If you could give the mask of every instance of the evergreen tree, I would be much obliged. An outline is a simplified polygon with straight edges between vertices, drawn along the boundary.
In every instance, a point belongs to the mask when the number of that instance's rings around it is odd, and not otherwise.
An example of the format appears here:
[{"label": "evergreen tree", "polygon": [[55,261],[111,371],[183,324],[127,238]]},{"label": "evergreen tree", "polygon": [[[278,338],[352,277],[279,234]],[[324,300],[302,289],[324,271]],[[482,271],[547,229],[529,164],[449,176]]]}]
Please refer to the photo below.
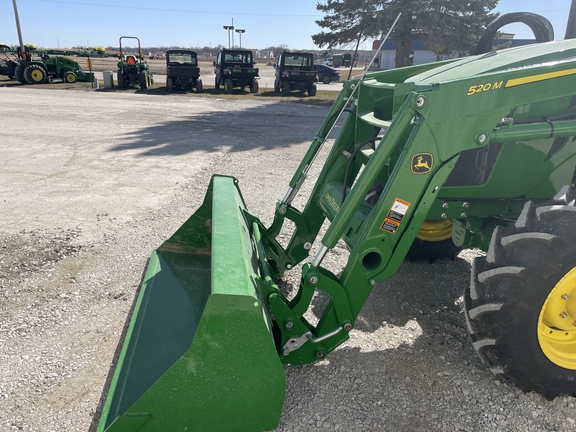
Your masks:
[{"label": "evergreen tree", "polygon": [[421,40],[437,54],[465,53],[472,49],[480,37],[485,26],[499,15],[491,12],[496,6],[499,0],[327,0],[326,3],[318,3],[316,8],[326,14],[323,19],[315,22],[325,30],[312,36],[314,43],[321,48],[332,48],[354,42],[358,43],[372,37],[378,37],[388,31],[399,13],[402,13],[390,36],[398,44],[395,60],[397,67],[410,65],[410,44],[412,40]]}]

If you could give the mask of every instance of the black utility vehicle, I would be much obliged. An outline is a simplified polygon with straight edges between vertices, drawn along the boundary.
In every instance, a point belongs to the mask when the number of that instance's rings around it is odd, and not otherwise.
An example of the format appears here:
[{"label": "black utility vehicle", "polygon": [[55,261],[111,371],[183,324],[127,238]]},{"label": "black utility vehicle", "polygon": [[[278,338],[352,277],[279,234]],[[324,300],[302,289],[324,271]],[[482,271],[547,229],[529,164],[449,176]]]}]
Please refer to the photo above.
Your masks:
[{"label": "black utility vehicle", "polygon": [[314,57],[312,53],[304,52],[295,52],[283,51],[278,58],[278,62],[275,66],[276,71],[275,76],[274,90],[277,92],[281,91],[286,94],[293,90],[307,91],[309,96],[316,96],[316,83],[318,80],[318,75],[314,68]]},{"label": "black utility vehicle", "polygon": [[259,88],[258,82],[259,74],[258,68],[254,67],[253,56],[252,51],[243,49],[221,49],[218,53],[217,61],[213,63],[215,75],[215,89],[219,90],[222,85],[227,93],[231,93],[234,87],[239,87],[243,89],[248,86],[252,93],[257,93]]},{"label": "black utility vehicle", "polygon": [[172,92],[176,88],[189,89],[191,90],[195,88],[197,92],[202,92],[203,88],[200,76],[200,69],[197,60],[197,53],[192,50],[168,50],[166,53],[166,87],[168,92]]}]

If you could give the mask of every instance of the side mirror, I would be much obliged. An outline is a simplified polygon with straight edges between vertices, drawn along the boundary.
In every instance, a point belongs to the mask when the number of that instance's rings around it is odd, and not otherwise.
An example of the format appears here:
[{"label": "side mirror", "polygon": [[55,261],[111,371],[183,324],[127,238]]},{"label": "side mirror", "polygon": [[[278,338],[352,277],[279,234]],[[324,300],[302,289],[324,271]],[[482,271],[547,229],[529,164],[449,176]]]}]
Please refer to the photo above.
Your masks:
[{"label": "side mirror", "polygon": [[213,66],[216,66],[216,61],[213,61]]},{"label": "side mirror", "polygon": [[273,68],[276,69],[277,69],[277,64],[275,64],[277,63],[273,64]]}]

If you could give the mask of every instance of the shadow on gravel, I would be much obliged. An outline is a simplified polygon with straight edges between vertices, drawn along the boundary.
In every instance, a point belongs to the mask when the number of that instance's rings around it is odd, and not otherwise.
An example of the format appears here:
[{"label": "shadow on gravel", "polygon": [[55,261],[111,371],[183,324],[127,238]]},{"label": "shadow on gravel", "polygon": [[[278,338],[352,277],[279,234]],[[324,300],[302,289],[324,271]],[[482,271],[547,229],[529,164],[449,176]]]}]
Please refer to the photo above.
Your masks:
[{"label": "shadow on gravel", "polygon": [[198,151],[207,152],[221,151],[225,149],[234,152],[250,151],[255,149],[268,150],[285,147],[305,142],[311,142],[328,112],[328,108],[323,107],[279,102],[236,109],[224,100],[222,110],[196,115],[144,128],[123,137],[126,143],[112,147],[110,151],[141,150],[140,156],[178,156]]}]

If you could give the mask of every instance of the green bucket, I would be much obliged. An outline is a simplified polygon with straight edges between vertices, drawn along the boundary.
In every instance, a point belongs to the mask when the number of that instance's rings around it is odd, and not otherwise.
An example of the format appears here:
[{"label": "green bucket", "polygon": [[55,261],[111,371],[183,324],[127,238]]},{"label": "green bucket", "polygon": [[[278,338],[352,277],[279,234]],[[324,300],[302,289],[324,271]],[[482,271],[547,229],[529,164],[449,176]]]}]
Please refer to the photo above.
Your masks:
[{"label": "green bucket", "polygon": [[255,280],[259,273],[254,245],[244,216],[245,206],[234,178],[214,175],[201,207],[175,234],[155,251],[150,259],[108,393],[97,431],[121,432],[172,431],[258,431],[274,429],[278,426],[285,390],[285,374],[274,343],[269,312],[261,300]]}]

